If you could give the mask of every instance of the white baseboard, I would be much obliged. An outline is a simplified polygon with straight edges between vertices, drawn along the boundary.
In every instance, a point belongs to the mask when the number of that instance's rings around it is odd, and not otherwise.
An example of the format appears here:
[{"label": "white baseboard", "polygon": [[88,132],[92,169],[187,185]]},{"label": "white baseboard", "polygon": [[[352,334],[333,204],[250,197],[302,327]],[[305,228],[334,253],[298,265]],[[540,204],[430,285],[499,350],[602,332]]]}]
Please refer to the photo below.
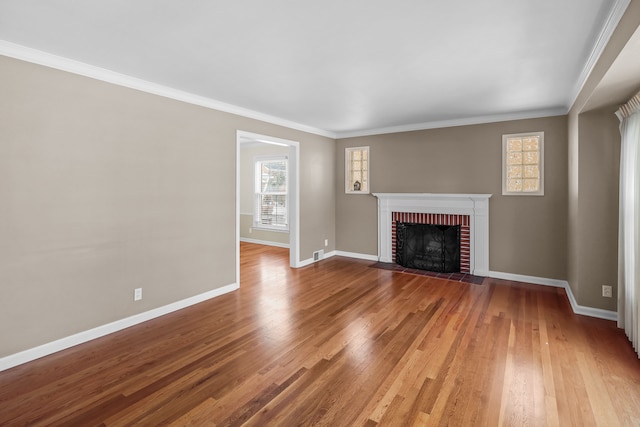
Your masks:
[{"label": "white baseboard", "polygon": [[521,282],[541,285],[554,287],[565,288],[568,286],[568,282],[562,280],[543,278],[532,276],[509,273],[497,272],[493,271],[489,271],[487,277],[516,281]]},{"label": "white baseboard", "polygon": [[324,253],[323,257],[319,260],[314,262],[313,258],[309,258],[305,260],[303,260],[298,264],[298,268],[304,267],[323,260],[326,259],[330,258],[336,255],[336,251],[332,251],[330,252]]},{"label": "white baseboard", "polygon": [[335,255],[340,256],[371,261],[377,262],[379,259],[377,255],[373,255],[356,253],[351,252],[339,251],[335,251]]},{"label": "white baseboard", "polygon": [[238,285],[234,283],[188,298],[116,321],[85,331],[48,343],[1,358],[0,359],[0,372],[8,369],[37,359],[54,353],[92,340],[164,315],[230,292],[238,289]]},{"label": "white baseboard", "polygon": [[[324,254],[323,260],[335,256],[340,256],[377,262],[379,257],[376,255],[372,255],[340,251],[335,250]],[[299,267],[303,267],[314,263],[313,259],[309,257],[309,259],[301,261]]]},{"label": "white baseboard", "polygon": [[336,252],[335,250],[330,252],[325,253],[323,259],[332,258],[330,257],[336,256]]},{"label": "white baseboard", "polygon": [[489,277],[548,286],[556,287],[565,289],[567,295],[573,311],[576,314],[609,320],[617,321],[618,317],[618,312],[607,310],[584,306],[578,304],[574,296],[571,288],[568,282],[564,280],[551,279],[538,277],[490,271],[489,273]]},{"label": "white baseboard", "polygon": [[257,244],[271,246],[285,248],[289,249],[290,245],[289,244],[276,242],[260,240],[241,237],[239,240],[242,242]]},{"label": "white baseboard", "polygon": [[318,262],[322,260],[314,261],[313,258],[309,258],[305,260],[301,260],[299,264],[298,263],[298,268],[300,268],[308,266],[316,262]]},{"label": "white baseboard", "polygon": [[[235,283],[142,313],[85,331],[45,344],[7,356],[0,358],[0,372],[54,353],[118,331],[219,296],[239,289]],[[618,312],[583,306],[578,304],[567,281],[491,271],[488,277],[562,288],[565,289],[573,311],[576,314],[616,321],[618,317]],[[339,251],[333,251],[325,254],[324,259],[334,256],[342,256],[373,261],[378,261],[377,256]],[[303,267],[315,263],[311,258],[300,262],[299,267]]]}]

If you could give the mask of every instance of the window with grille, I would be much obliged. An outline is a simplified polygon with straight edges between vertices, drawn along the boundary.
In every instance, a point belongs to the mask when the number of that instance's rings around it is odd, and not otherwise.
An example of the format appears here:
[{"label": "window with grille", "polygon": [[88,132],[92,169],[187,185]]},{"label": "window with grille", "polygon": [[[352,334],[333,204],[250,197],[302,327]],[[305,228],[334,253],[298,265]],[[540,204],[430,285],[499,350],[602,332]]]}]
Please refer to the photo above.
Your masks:
[{"label": "window with grille", "polygon": [[288,169],[287,158],[283,156],[278,157],[260,158],[255,158],[254,191],[255,195],[254,210],[254,227],[259,228],[265,228],[279,230],[288,230]]},{"label": "window with grille", "polygon": [[345,149],[345,192],[353,194],[369,194],[369,147],[350,147]]},{"label": "window with grille", "polygon": [[544,177],[543,158],[544,132],[529,133],[503,135],[503,168],[502,195],[544,195]]}]

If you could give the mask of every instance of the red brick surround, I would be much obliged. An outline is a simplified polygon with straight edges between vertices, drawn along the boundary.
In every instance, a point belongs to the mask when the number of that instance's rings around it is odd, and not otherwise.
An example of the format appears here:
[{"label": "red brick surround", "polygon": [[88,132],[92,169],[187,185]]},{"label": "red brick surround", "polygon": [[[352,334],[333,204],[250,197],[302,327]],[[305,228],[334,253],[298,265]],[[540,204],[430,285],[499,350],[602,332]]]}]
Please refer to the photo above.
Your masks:
[{"label": "red brick surround", "polygon": [[395,262],[396,240],[396,221],[421,224],[442,225],[461,225],[461,273],[470,273],[470,215],[440,214],[418,213],[392,212],[392,258]]}]

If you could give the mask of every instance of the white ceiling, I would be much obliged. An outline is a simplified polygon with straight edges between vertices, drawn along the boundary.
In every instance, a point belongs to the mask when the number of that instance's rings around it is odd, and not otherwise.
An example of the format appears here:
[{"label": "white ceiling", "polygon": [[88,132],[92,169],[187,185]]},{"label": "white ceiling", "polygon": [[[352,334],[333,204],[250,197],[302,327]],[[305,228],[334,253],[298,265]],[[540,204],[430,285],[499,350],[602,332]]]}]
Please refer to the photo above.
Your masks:
[{"label": "white ceiling", "polygon": [[566,113],[629,0],[453,0],[449,1],[411,0],[335,0],[312,1],[262,0],[207,1],[201,0],[91,0],[0,0],[0,40],[95,66],[233,106],[330,135],[347,136]]}]

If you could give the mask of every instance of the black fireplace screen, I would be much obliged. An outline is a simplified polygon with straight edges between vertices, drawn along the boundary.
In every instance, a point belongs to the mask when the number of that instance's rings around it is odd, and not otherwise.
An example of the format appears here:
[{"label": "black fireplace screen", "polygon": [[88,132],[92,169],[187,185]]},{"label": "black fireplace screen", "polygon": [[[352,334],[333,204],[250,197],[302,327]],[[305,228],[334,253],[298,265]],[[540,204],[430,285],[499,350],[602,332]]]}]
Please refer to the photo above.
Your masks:
[{"label": "black fireplace screen", "polygon": [[460,225],[437,225],[396,222],[396,263],[406,267],[438,272],[460,272]]}]

